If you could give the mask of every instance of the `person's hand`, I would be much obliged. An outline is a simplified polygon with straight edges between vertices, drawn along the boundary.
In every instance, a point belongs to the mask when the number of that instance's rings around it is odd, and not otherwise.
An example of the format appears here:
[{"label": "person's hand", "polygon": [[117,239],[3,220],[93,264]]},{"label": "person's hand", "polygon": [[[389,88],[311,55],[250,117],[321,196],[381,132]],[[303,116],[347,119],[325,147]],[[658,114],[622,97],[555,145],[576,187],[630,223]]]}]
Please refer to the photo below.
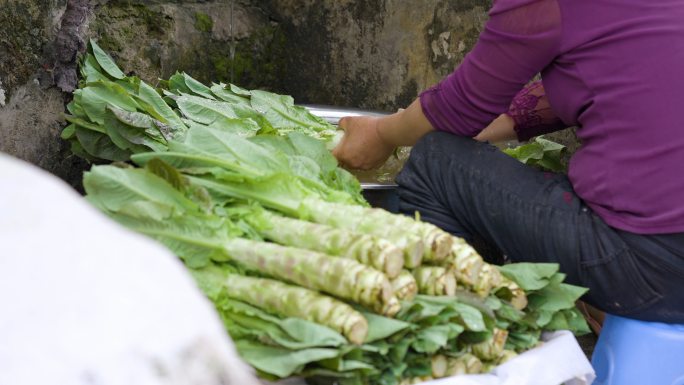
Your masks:
[{"label": "person's hand", "polygon": [[357,169],[366,170],[379,167],[385,162],[395,149],[395,147],[383,140],[378,131],[379,126],[383,118],[363,116],[356,117],[344,117],[339,122],[339,127],[345,131],[345,133],[340,142],[334,149],[332,153],[343,167],[350,169]]}]

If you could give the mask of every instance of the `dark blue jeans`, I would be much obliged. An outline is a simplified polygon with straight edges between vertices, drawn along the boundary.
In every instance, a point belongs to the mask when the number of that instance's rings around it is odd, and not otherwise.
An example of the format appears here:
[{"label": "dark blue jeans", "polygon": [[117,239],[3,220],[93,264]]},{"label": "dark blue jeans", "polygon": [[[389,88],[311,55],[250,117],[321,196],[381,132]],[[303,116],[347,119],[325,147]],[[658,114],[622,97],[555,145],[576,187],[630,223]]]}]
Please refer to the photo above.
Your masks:
[{"label": "dark blue jeans", "polygon": [[577,196],[565,175],[540,171],[521,163],[488,144],[444,133],[430,133],[420,140],[412,150],[410,158],[397,179],[399,185],[400,211],[411,215],[416,211],[420,212],[421,218],[472,242],[482,240],[514,262],[556,262],[567,276],[566,282],[590,288],[583,300],[609,313],[649,321],[684,323],[684,233],[661,235],[642,235],[630,233],[610,227]]}]

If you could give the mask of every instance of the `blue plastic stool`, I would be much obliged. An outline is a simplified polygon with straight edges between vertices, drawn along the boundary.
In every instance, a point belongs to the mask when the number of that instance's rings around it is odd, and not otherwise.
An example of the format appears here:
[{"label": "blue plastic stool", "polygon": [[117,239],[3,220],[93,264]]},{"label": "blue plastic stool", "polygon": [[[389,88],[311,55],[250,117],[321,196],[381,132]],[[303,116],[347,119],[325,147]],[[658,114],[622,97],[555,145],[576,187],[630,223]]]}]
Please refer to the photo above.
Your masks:
[{"label": "blue plastic stool", "polygon": [[592,364],[596,372],[597,378],[592,385],[684,385],[684,325],[647,322],[624,318],[607,314],[596,346],[592,358]]}]

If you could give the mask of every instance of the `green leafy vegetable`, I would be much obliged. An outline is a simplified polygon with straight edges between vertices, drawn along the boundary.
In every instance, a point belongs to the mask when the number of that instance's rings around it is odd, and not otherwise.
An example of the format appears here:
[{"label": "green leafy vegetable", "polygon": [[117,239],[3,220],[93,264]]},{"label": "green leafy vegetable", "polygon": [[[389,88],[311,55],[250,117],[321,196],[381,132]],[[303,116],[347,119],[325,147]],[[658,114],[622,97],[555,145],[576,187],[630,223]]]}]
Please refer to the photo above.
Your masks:
[{"label": "green leafy vegetable", "polygon": [[[91,38],[90,43],[94,55],[100,68],[106,72],[110,76],[116,79],[123,79],[125,75],[118,67],[107,53],[100,48]],[[97,70],[94,67],[93,70]]]},{"label": "green leafy vegetable", "polygon": [[563,172],[566,168],[562,162],[562,156],[565,146],[546,139],[541,136],[537,136],[532,142],[510,149],[505,149],[504,152],[526,164],[528,164],[552,171],[557,172]]}]

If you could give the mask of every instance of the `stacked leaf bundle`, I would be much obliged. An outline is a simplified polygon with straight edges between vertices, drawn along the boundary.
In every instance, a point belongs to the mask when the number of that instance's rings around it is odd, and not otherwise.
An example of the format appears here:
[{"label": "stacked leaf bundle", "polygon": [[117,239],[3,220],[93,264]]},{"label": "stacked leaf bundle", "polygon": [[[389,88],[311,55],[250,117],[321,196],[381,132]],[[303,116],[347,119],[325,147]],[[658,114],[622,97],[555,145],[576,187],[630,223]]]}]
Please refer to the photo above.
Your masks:
[{"label": "stacked leaf bundle", "polygon": [[340,168],[323,143],[335,141],[335,129],[294,105],[291,98],[219,84],[207,87],[185,75],[174,75],[159,91],[137,78],[125,76],[104,52],[91,43],[92,52],[83,59],[81,70],[85,80],[75,96],[64,137],[72,142],[74,152],[90,159],[130,161],[141,168],[125,164],[93,167],[83,178],[89,201],[120,223],[164,243],[185,262],[208,297],[214,302],[243,358],[269,378],[300,375],[346,383],[394,384],[404,381],[483,371],[538,343],[541,331],[561,329],[587,330],[573,303],[585,290],[561,283],[564,278],[555,265],[512,264],[499,269],[485,263],[469,245],[432,225],[365,206],[357,180]]}]

